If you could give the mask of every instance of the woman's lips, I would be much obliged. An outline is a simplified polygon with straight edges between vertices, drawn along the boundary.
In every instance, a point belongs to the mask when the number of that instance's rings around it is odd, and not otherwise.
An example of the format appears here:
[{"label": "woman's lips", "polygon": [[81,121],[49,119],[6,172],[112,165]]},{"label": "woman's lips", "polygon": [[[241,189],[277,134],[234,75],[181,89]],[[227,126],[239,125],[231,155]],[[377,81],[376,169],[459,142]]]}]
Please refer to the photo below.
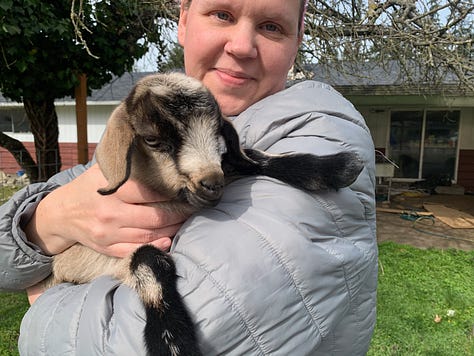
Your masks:
[{"label": "woman's lips", "polygon": [[216,73],[222,81],[229,85],[241,86],[254,79],[252,77],[242,72],[238,72],[230,70],[217,68],[215,69]]}]

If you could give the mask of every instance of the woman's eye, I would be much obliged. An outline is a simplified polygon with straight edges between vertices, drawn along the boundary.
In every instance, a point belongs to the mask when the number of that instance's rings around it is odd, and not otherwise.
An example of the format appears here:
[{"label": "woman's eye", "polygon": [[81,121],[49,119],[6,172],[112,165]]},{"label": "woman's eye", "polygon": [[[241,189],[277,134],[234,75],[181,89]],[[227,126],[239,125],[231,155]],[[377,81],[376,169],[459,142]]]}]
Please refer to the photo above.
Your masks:
[{"label": "woman's eye", "polygon": [[272,23],[270,23],[262,25],[262,27],[265,31],[270,32],[281,32],[280,28],[276,25]]},{"label": "woman's eye", "polygon": [[231,20],[231,16],[226,12],[220,11],[218,11],[213,14],[217,19],[218,19],[222,21],[229,21]]}]

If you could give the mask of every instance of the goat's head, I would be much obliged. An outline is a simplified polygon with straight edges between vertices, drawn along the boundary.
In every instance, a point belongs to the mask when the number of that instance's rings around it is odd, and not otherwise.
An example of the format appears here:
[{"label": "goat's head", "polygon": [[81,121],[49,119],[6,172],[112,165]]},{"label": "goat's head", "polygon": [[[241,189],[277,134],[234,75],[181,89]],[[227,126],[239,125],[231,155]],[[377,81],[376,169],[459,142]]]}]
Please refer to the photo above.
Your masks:
[{"label": "goat's head", "polygon": [[117,108],[109,119],[105,133],[97,149],[97,160],[109,184],[98,192],[102,194],[112,194],[128,179],[134,179],[171,199],[181,199],[198,208],[215,205],[221,196],[224,184],[224,174],[221,167],[222,155],[227,148],[221,133],[223,118],[217,103],[212,95],[199,81],[177,73],[149,75],[138,82],[126,99]]}]

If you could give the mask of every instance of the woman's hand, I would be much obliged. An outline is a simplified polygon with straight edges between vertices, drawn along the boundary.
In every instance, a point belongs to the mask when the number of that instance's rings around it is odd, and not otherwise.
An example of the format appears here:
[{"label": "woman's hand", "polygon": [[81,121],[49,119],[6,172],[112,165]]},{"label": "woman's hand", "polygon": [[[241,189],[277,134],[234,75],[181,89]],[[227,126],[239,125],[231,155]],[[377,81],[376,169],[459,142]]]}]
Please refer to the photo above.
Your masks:
[{"label": "woman's hand", "polygon": [[77,242],[89,247],[101,253],[112,256],[121,257],[127,256],[142,244],[149,243],[161,249],[166,250],[170,247],[172,238],[187,217],[176,213],[171,213],[159,208],[157,203],[164,200],[160,195],[150,191],[133,181],[128,181],[114,194],[103,196],[96,191],[108,184],[97,163],[81,175],[69,183],[53,191],[40,202],[33,217],[26,227],[25,231],[29,240],[39,246],[46,254],[53,255],[60,253]]},{"label": "woman's hand", "polygon": [[30,305],[32,305],[41,294],[45,291],[44,285],[41,281],[40,283],[26,289],[26,291],[28,299]]}]

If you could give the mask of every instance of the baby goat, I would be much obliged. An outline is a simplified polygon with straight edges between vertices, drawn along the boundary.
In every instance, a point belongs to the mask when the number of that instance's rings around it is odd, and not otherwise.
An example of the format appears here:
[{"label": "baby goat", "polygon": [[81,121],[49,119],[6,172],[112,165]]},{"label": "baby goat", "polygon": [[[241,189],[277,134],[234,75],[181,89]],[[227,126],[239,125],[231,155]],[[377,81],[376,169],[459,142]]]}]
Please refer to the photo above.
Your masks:
[{"label": "baby goat", "polygon": [[[128,96],[112,113],[96,153],[97,160],[109,184],[98,192],[105,195],[114,193],[128,179],[136,180],[169,199],[161,205],[166,209],[190,213],[202,208],[215,206],[221,198],[225,184],[229,181],[243,175],[268,175],[301,189],[312,191],[343,188],[355,181],[363,166],[357,155],[349,152],[320,157],[309,154],[290,153],[278,155],[271,155],[252,149],[241,149],[236,131],[230,122],[222,115],[214,98],[200,82],[178,73],[150,75],[139,81]],[[177,278],[174,263],[169,255],[149,245],[142,246],[128,258],[121,259],[102,255],[80,244],[76,244],[54,258],[53,269],[50,286],[62,282],[85,283],[101,275],[112,275],[137,292],[144,304],[146,312],[145,342],[150,355],[200,355],[194,326],[176,287]]]}]

